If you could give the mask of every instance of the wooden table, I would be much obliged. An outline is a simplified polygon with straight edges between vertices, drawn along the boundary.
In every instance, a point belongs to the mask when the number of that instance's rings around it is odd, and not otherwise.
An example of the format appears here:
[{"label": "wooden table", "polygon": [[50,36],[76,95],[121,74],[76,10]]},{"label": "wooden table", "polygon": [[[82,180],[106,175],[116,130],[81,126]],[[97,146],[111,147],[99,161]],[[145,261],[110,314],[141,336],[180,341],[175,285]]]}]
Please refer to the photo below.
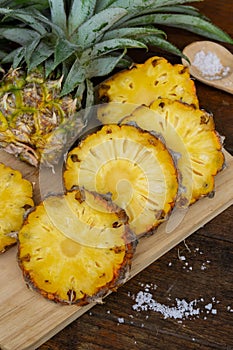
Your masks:
[{"label": "wooden table", "polygon": [[[155,349],[178,350],[199,349],[203,350],[216,349],[233,349],[233,205],[207,224],[132,279],[117,291],[106,298],[103,305],[97,305],[41,346],[38,350],[101,350],[105,349],[122,350],[127,349],[151,350]],[[213,112],[215,118],[217,130],[226,137],[225,144],[225,149],[233,155],[233,96],[196,82],[197,91],[200,102],[203,107]],[[233,37],[233,1],[206,0],[195,5],[216,24],[226,31]],[[202,38],[180,30],[169,29],[169,39],[181,49],[186,45],[195,40],[204,40]],[[151,294],[154,301],[154,308],[146,311],[134,310],[133,305],[138,303],[134,298],[145,293],[147,289]],[[191,303],[186,315],[177,313],[177,303],[180,299],[182,304]],[[171,306],[175,306],[175,312],[172,318]],[[233,45],[225,45],[232,53]],[[175,61],[176,57],[168,57]]]}]

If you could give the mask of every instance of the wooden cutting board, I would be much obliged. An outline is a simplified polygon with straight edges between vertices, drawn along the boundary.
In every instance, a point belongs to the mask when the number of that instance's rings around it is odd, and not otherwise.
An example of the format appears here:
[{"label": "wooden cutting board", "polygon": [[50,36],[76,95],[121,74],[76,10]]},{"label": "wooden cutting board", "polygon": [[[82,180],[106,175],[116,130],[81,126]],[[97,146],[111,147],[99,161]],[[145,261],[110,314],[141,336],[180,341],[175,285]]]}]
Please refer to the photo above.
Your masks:
[{"label": "wooden cutting board", "polygon": [[[46,300],[38,294],[27,289],[16,261],[16,246],[0,256],[0,346],[1,350],[23,350],[34,349],[41,345],[71,322],[80,316],[95,304],[91,304],[84,307],[70,306],[62,306]],[[162,224],[154,235],[143,239],[139,242],[132,266],[130,279],[131,278],[205,224],[228,207],[233,204],[233,157],[226,152],[226,168],[216,176],[216,192],[213,198],[203,198],[193,205],[186,211],[175,211],[167,223]],[[41,195],[40,188],[42,188],[42,196],[47,190],[50,191],[56,190],[51,185],[55,183],[53,172],[49,171],[41,176],[32,167],[28,166],[5,153],[0,151],[0,161],[22,171],[23,175],[35,183],[35,198],[36,202],[40,200]]]}]

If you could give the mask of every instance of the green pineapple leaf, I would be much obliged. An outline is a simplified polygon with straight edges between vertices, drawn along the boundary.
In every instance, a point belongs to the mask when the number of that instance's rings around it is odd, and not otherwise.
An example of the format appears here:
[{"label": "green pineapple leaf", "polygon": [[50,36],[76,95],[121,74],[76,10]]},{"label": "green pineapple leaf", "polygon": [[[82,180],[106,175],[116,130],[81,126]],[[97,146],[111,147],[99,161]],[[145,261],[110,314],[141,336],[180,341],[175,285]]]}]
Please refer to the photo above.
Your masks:
[{"label": "green pineapple leaf", "polygon": [[75,97],[77,100],[77,105],[80,109],[82,105],[83,96],[85,92],[86,88],[86,82],[84,81],[82,82],[78,85],[78,86],[76,90]]},{"label": "green pineapple leaf", "polygon": [[25,0],[1,0],[0,3],[0,7],[7,6],[5,7],[16,8],[30,8],[35,9],[35,8],[41,11],[48,8],[49,6],[48,1],[46,0],[29,0],[31,1]]},{"label": "green pineapple leaf", "polygon": [[73,64],[65,80],[64,81],[63,87],[61,92],[61,96],[67,95],[69,93],[74,90],[77,86],[85,81],[87,73],[86,72],[86,68],[84,65],[80,64],[80,60],[78,57]]},{"label": "green pineapple leaf", "polygon": [[48,42],[44,41],[40,41],[40,42],[37,47],[37,50],[33,52],[30,58],[30,63],[29,61],[28,67],[29,71],[30,71],[37,67],[45,61],[54,53],[54,49],[53,48]]},{"label": "green pineapple leaf", "polygon": [[123,27],[125,28],[114,29],[107,32],[103,36],[102,40],[108,40],[116,38],[124,38],[124,37],[132,39],[134,38],[139,39],[142,37],[149,35],[162,36],[166,37],[166,33],[164,31],[157,29],[153,27],[131,27],[127,28]]},{"label": "green pineapple leaf", "polygon": [[87,76],[89,79],[95,77],[104,76],[112,72],[113,70],[118,64],[124,56],[126,51],[125,49],[121,55],[114,56],[112,55],[104,56],[94,59],[90,64],[88,69]]},{"label": "green pineapple leaf", "polygon": [[64,61],[73,54],[78,51],[78,47],[67,40],[59,37],[57,40],[54,55],[54,69],[62,62]]},{"label": "green pineapple leaf", "polygon": [[126,9],[131,17],[135,17],[135,12],[138,16],[139,15],[143,13],[151,13],[155,11],[159,8],[165,6],[169,7],[171,6],[184,4],[194,2],[199,2],[202,0],[193,0],[195,1],[187,0],[150,0],[146,1],[136,0],[117,0],[112,3],[110,7],[120,7]]},{"label": "green pineapple leaf", "polygon": [[174,45],[168,41],[160,37],[153,36],[151,35],[152,36],[147,36],[141,39],[140,40],[146,44],[146,45],[154,47],[155,46],[163,50],[164,51],[166,51],[178,56],[184,57],[187,59],[179,49]]},{"label": "green pineapple leaf", "polygon": [[88,109],[84,115],[84,121],[88,119],[89,113],[87,112],[90,112],[88,108],[89,107],[93,106],[94,102],[94,89],[93,84],[90,79],[86,79],[86,91],[85,108],[87,108]]},{"label": "green pineapple leaf", "polygon": [[[126,16],[117,23],[118,27],[122,26],[125,22],[127,25],[127,21],[133,18],[147,14],[152,14],[158,12],[160,7],[167,7],[168,9],[172,6],[176,6],[181,5],[181,7],[185,9],[187,7],[182,5],[191,2],[190,0],[152,0],[141,2],[143,1],[138,0],[134,1],[135,0],[117,0],[109,7],[113,7],[118,6],[124,8],[128,11],[128,15]],[[198,2],[203,0],[194,0],[193,2]]]},{"label": "green pineapple leaf", "polygon": [[109,7],[111,6],[109,5],[111,5],[117,0],[97,0],[96,4],[95,13],[97,13]]},{"label": "green pineapple leaf", "polygon": [[78,33],[72,36],[72,41],[76,44],[80,44],[84,49],[94,44],[98,39],[100,37],[115,23],[121,18],[127,14],[127,13],[124,9],[115,8],[111,9],[106,9],[95,15],[88,20],[79,27]]},{"label": "green pineapple leaf", "polygon": [[53,24],[54,24],[60,28],[65,32],[67,28],[66,14],[63,0],[48,0],[49,2],[51,14],[51,19]]},{"label": "green pineapple leaf", "polygon": [[147,50],[147,46],[143,43],[141,41],[124,38],[120,38],[118,39],[112,39],[101,42],[94,45],[92,49],[92,57],[94,58],[107,54],[111,52],[119,49],[132,48],[142,48]]},{"label": "green pineapple leaf", "polygon": [[18,29],[7,27],[0,27],[0,37],[4,37],[6,39],[10,40],[23,46],[25,46],[27,45],[39,37],[39,34],[33,30],[28,29],[24,28],[16,28]]},{"label": "green pineapple leaf", "polygon": [[17,68],[17,63],[20,62],[21,62],[21,56],[23,53],[24,49],[23,47],[19,47],[19,48],[13,50],[9,53],[4,56],[1,61],[2,64],[9,63],[11,63],[13,68]]},{"label": "green pineapple leaf", "polygon": [[174,27],[181,28],[195,33],[201,35],[208,37],[215,40],[218,40],[230,43],[233,43],[233,39],[226,33],[219,28],[208,21],[204,20],[201,18],[189,15],[175,14],[153,14],[147,15],[139,16],[126,22],[128,26],[132,26],[157,24]]},{"label": "green pineapple leaf", "polygon": [[27,65],[29,66],[30,64],[30,60],[33,53],[37,48],[40,42],[41,38],[42,37],[37,37],[26,46],[25,47],[25,60]]},{"label": "green pineapple leaf", "polygon": [[0,14],[4,16],[2,20],[6,20],[9,18],[13,18],[23,22],[24,23],[28,25],[36,31],[41,35],[47,34],[46,33],[46,31],[44,27],[40,22],[36,20],[35,16],[33,16],[33,14],[25,10],[13,10],[6,8],[0,8]]},{"label": "green pineapple leaf", "polygon": [[154,12],[157,13],[157,12],[162,13],[177,13],[190,15],[194,16],[199,17],[208,21],[210,20],[206,17],[206,16],[201,13],[200,13],[198,9],[192,6],[185,6],[179,5],[175,5],[173,6],[165,6],[157,8]]},{"label": "green pineapple leaf", "polygon": [[71,35],[78,29],[80,25],[87,21],[87,20],[93,16],[95,10],[96,0],[83,1],[77,0],[73,0],[69,14],[68,21],[68,29],[69,35]]},{"label": "green pineapple leaf", "polygon": [[14,55],[12,67],[15,68],[17,68],[19,66],[22,61],[24,57],[24,53],[25,49],[24,47],[21,47],[16,50]]}]

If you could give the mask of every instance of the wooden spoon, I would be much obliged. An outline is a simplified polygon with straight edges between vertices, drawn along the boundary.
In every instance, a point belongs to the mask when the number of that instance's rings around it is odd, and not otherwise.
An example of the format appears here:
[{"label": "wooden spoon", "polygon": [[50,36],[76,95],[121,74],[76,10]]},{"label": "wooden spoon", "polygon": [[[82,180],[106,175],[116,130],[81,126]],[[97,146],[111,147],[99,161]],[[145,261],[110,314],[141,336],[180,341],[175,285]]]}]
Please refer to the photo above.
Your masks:
[{"label": "wooden spoon", "polygon": [[214,42],[208,41],[197,41],[185,47],[183,52],[190,61],[190,64],[187,60],[183,59],[182,60],[183,65],[188,66],[190,70],[190,74],[197,79],[206,84],[233,94],[233,54],[224,47]]}]

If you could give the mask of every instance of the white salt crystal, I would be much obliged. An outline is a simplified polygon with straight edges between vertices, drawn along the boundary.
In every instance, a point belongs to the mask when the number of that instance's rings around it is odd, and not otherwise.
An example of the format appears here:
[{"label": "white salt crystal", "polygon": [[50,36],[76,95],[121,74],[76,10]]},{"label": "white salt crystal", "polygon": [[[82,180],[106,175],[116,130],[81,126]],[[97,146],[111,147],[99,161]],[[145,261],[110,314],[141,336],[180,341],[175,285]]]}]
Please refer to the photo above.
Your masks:
[{"label": "white salt crystal", "polygon": [[192,63],[193,66],[197,67],[200,71],[202,75],[211,80],[212,79],[219,79],[228,74],[231,68],[223,66],[219,58],[215,53],[209,52],[205,53],[202,49],[201,51],[197,52]]},{"label": "white salt crystal", "polygon": [[124,319],[125,318],[118,318],[118,323],[123,324],[125,322]]},{"label": "white salt crystal", "polygon": [[186,257],[182,255],[183,256],[179,256],[179,259],[183,261],[187,260],[186,259]]},{"label": "white salt crystal", "polygon": [[206,305],[205,304],[205,309],[210,310],[212,309],[213,305],[214,304],[210,303]]}]

